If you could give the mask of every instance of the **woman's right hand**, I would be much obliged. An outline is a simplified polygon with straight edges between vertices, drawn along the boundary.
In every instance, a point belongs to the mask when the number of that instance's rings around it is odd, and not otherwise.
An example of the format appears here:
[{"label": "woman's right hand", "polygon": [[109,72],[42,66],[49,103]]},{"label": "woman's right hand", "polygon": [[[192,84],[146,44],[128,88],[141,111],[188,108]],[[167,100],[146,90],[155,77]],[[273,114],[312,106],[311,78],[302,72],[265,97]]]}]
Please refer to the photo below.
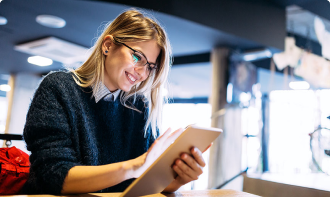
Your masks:
[{"label": "woman's right hand", "polygon": [[147,168],[168,148],[184,130],[181,128],[171,133],[171,128],[168,128],[163,135],[156,139],[154,143],[152,145],[147,152],[140,156],[135,159],[131,160],[133,168],[133,172],[132,176],[133,178],[137,178],[142,175]]}]

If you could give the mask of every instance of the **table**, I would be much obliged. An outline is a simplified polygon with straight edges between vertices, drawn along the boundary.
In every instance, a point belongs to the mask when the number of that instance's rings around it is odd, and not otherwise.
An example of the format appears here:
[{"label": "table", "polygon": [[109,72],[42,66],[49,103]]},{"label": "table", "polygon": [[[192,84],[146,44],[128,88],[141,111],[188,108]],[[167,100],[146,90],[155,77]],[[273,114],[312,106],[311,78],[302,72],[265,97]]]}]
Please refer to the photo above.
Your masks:
[{"label": "table", "polygon": [[[198,197],[259,197],[256,195],[250,194],[245,192],[223,189],[219,189],[221,190],[202,190],[184,191],[172,193],[164,194],[166,193],[162,194],[161,193],[145,196],[146,197]],[[68,195],[63,195],[63,197],[65,196],[78,197],[119,197],[121,193],[87,193],[89,194]],[[40,195],[13,195],[10,197],[40,197]],[[55,197],[52,195],[43,195],[41,196],[48,197]]]}]

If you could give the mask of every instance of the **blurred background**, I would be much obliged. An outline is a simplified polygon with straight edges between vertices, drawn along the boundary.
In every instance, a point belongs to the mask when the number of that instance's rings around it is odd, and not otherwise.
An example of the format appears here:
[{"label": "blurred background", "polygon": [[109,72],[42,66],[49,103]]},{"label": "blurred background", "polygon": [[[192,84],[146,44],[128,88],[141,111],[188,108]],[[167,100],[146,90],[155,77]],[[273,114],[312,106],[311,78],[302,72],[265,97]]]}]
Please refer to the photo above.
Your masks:
[{"label": "blurred background", "polygon": [[[330,58],[330,3],[326,0],[172,0],[163,1],[102,0],[0,0],[0,134],[15,134],[22,135],[26,116],[33,94],[43,76],[51,71],[79,67],[85,59],[105,24],[113,19],[126,9],[134,7],[151,14],[165,27],[172,45],[174,60],[169,79],[169,102],[164,109],[164,130],[170,127],[174,129],[192,124],[222,128],[223,132],[204,157],[208,164],[199,180],[180,188],[184,190],[197,190],[223,188],[244,191],[264,196],[329,196],[330,152]],[[24,142],[20,140],[12,140],[8,145],[17,147],[27,152]],[[6,147],[7,141],[0,140],[0,147]]]}]

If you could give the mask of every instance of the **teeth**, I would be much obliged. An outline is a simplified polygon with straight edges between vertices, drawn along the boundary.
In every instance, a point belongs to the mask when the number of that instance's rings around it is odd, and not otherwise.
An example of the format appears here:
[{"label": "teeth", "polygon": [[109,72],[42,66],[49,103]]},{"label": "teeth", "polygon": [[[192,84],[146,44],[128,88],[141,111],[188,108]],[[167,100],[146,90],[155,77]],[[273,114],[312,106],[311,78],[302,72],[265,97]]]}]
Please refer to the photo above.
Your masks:
[{"label": "teeth", "polygon": [[130,79],[134,82],[136,81],[135,77],[134,79],[130,74],[127,74]]}]

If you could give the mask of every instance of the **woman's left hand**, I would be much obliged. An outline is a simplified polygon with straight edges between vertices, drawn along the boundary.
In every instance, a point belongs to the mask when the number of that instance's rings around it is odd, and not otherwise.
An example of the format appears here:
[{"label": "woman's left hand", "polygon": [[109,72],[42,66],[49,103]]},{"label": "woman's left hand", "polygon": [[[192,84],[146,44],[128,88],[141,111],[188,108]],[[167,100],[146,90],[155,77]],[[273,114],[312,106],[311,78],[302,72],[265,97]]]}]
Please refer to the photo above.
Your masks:
[{"label": "woman's left hand", "polygon": [[191,154],[192,155],[185,153],[181,154],[180,159],[177,159],[174,163],[172,167],[173,169],[178,175],[175,180],[179,184],[183,185],[187,183],[198,179],[198,178],[203,172],[203,168],[206,165],[204,160],[202,156],[202,152],[197,148],[195,147],[190,150]]},{"label": "woman's left hand", "polygon": [[[202,153],[198,148],[194,147],[190,150],[190,154],[184,153],[180,155],[180,159],[177,159],[174,163],[172,167],[173,169],[177,174],[178,175],[173,182],[166,187],[163,191],[164,192],[173,192],[177,190],[183,185],[192,181],[197,180],[199,176],[203,173],[203,167],[205,167],[205,162],[202,156]],[[210,148],[212,144],[210,144],[203,152]]]}]

